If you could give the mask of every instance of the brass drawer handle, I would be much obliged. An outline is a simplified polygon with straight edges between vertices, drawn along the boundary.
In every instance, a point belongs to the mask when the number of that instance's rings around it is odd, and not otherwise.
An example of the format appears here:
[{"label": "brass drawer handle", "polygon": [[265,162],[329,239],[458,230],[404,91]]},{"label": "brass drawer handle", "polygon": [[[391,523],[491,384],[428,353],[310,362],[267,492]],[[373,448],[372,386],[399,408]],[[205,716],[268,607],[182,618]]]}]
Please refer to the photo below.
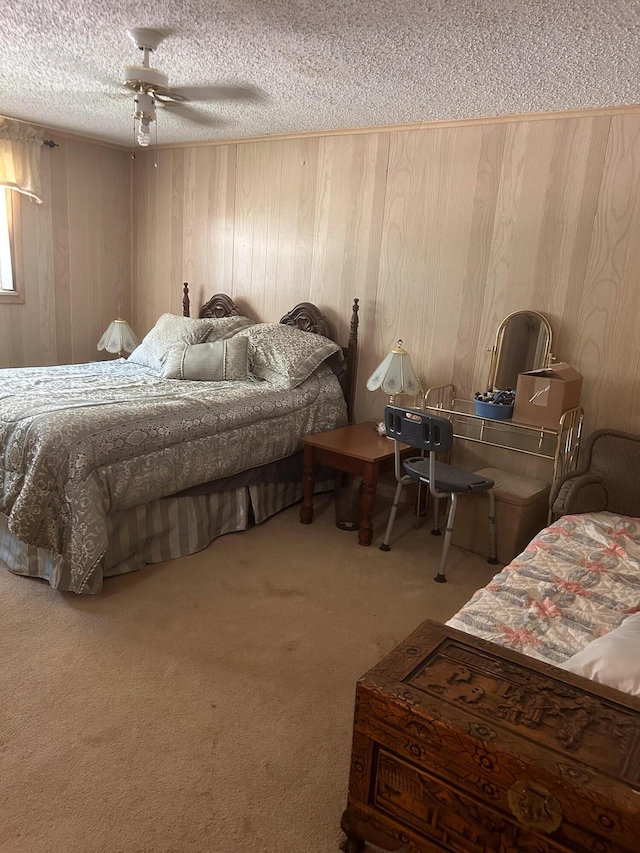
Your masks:
[{"label": "brass drawer handle", "polygon": [[518,780],[507,792],[508,802],[513,815],[524,825],[548,833],[555,831],[560,826],[563,816],[559,802],[547,789],[536,783],[524,780]]}]

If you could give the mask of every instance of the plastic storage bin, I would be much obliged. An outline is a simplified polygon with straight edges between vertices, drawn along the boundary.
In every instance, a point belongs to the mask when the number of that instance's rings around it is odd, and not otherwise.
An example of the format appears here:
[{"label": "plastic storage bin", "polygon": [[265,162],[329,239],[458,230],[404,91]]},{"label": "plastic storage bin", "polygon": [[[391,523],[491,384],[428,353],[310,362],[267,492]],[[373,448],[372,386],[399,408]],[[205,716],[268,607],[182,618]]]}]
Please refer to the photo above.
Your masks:
[{"label": "plastic storage bin", "polygon": [[475,405],[476,415],[490,419],[507,420],[512,418],[514,409],[513,405],[476,400]]},{"label": "plastic storage bin", "polygon": [[[493,467],[479,469],[478,474],[494,480],[495,484],[493,491],[495,496],[497,554],[499,562],[506,564],[525,549],[531,540],[547,523],[550,486],[548,482],[525,477]],[[488,557],[489,553],[488,514],[488,499],[483,495],[460,495],[451,544]]]}]

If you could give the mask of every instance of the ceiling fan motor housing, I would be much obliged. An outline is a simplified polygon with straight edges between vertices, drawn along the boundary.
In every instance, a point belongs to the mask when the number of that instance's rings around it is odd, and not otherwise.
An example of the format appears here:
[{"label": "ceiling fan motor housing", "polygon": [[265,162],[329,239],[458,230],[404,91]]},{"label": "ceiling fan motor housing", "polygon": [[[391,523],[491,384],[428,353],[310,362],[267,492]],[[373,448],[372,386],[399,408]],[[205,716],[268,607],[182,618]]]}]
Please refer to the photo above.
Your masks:
[{"label": "ceiling fan motor housing", "polygon": [[169,82],[168,75],[158,69],[152,68],[148,66],[126,66],[123,73],[124,77],[124,85],[133,91],[142,93],[155,94],[168,94],[169,90]]}]

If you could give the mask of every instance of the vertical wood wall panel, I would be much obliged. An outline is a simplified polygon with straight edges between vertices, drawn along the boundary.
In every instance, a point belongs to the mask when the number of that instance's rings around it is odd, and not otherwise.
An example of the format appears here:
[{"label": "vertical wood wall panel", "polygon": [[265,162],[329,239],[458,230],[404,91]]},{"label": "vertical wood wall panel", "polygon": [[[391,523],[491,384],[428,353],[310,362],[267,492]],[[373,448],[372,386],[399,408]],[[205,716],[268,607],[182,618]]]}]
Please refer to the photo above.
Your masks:
[{"label": "vertical wood wall panel", "polygon": [[183,247],[184,262],[181,274],[184,280],[189,282],[194,303],[194,308],[206,301],[214,292],[230,292],[233,264],[233,218],[235,191],[235,146],[216,146],[211,148],[203,147],[187,150],[185,164],[184,238]]},{"label": "vertical wood wall panel", "polygon": [[[315,138],[300,139],[243,145],[238,147],[238,171],[236,205],[236,228],[234,244],[234,295],[241,294],[250,301],[254,315],[260,319],[277,319],[297,301],[309,301],[316,205],[316,177],[319,141]],[[291,294],[295,292],[298,296],[291,304]]]},{"label": "vertical wood wall panel", "polygon": [[157,201],[158,181],[153,159],[147,155],[137,155],[132,167],[132,237],[132,280],[136,283],[132,290],[132,317],[135,331],[140,335],[146,334],[162,311],[168,311],[171,304],[171,295],[167,293],[158,293],[158,262],[157,249],[161,224],[158,214]]},{"label": "vertical wood wall panel", "polygon": [[607,116],[587,122],[580,122],[580,127],[589,127],[588,151],[585,158],[578,157],[576,162],[575,151],[571,151],[567,183],[579,188],[574,217],[575,236],[571,242],[567,241],[571,255],[565,288],[558,288],[553,298],[558,307],[558,312],[554,317],[554,333],[557,342],[554,346],[555,355],[564,360],[578,358],[584,338],[580,324],[576,321],[585,289],[586,273],[590,253],[594,222],[604,170],[611,123],[611,118]]},{"label": "vertical wood wall panel", "polygon": [[73,361],[78,362],[98,358],[96,345],[108,322],[116,316],[119,308],[130,317],[129,294],[129,171],[126,153],[100,146],[94,146],[68,139],[67,182],[68,192],[71,311],[73,334]]},{"label": "vertical wood wall panel", "polygon": [[69,217],[68,194],[66,190],[68,177],[69,150],[66,145],[56,149],[52,164],[51,198],[57,199],[56,212],[52,225],[53,229],[54,277],[56,283],[55,294],[56,349],[55,354],[57,363],[73,363],[73,335],[72,312],[71,277],[69,250]]},{"label": "vertical wood wall panel", "polygon": [[640,268],[637,248],[640,237],[640,203],[638,195],[640,184],[640,117],[630,117],[625,123],[616,117],[612,120],[605,166],[601,184],[582,301],[576,321],[582,335],[578,343],[581,369],[585,377],[585,393],[603,415],[616,413],[629,429],[640,424],[640,398],[635,370],[638,363],[638,325],[640,305]]},{"label": "vertical wood wall panel", "polygon": [[[187,154],[187,149],[178,149],[171,152],[171,188],[170,207],[171,211],[169,240],[159,247],[160,261],[162,268],[167,271],[170,283],[179,283],[183,277],[185,232],[186,223],[184,214],[185,200],[185,162]],[[180,313],[180,287],[174,287],[171,302],[173,313]],[[159,200],[159,204],[166,205],[166,196],[162,195]]]},{"label": "vertical wood wall panel", "polygon": [[[29,362],[33,362],[42,354],[45,364],[55,363],[57,359],[56,346],[56,332],[55,307],[56,297],[54,267],[53,234],[53,218],[38,216],[35,237],[35,254],[28,250],[23,236],[24,263],[37,264],[38,292],[39,336],[27,342]],[[51,168],[51,157],[43,160],[41,171],[43,193],[52,193]],[[35,269],[30,269],[29,278],[35,279]],[[29,210],[33,213],[36,206],[29,202]]]},{"label": "vertical wood wall panel", "polygon": [[461,285],[462,297],[453,354],[453,368],[450,376],[440,382],[454,381],[462,392],[483,389],[486,383],[487,363],[486,354],[479,350],[481,338],[481,330],[486,327],[484,304],[487,276],[499,186],[501,166],[507,125],[489,125],[482,128],[476,174],[469,179],[473,184],[473,205],[468,244],[460,249],[465,257],[465,267]]},{"label": "vertical wood wall panel", "polygon": [[[347,342],[350,316],[354,297],[360,298],[360,334],[363,339],[374,341],[376,316],[375,285],[378,278],[386,175],[390,135],[365,134],[347,137],[328,137],[321,139],[317,177],[317,209],[313,248],[313,264],[309,299],[322,305],[335,328],[340,340]],[[369,353],[364,348],[359,367],[361,375],[368,376],[372,347]],[[368,393],[362,381],[356,389],[356,406],[361,407]],[[291,294],[293,304],[297,299]]]}]

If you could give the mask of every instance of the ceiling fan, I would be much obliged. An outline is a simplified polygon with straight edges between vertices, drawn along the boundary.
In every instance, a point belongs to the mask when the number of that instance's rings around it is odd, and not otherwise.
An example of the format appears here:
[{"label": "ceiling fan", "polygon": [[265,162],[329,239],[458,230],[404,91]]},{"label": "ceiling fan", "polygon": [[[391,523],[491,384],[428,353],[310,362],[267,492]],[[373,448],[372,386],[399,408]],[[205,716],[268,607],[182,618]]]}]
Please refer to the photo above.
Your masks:
[{"label": "ceiling fan", "polygon": [[184,105],[191,101],[232,100],[257,101],[263,99],[260,90],[250,87],[235,85],[201,86],[170,88],[168,74],[150,65],[150,55],[161,44],[165,37],[164,33],[151,29],[135,28],[127,31],[127,35],[143,53],[142,65],[125,66],[123,70],[123,83],[126,88],[134,93],[134,118],[137,134],[137,141],[140,146],[149,146],[151,141],[151,124],[156,121],[156,106],[172,107],[184,118],[198,123],[211,124],[220,122]]}]

